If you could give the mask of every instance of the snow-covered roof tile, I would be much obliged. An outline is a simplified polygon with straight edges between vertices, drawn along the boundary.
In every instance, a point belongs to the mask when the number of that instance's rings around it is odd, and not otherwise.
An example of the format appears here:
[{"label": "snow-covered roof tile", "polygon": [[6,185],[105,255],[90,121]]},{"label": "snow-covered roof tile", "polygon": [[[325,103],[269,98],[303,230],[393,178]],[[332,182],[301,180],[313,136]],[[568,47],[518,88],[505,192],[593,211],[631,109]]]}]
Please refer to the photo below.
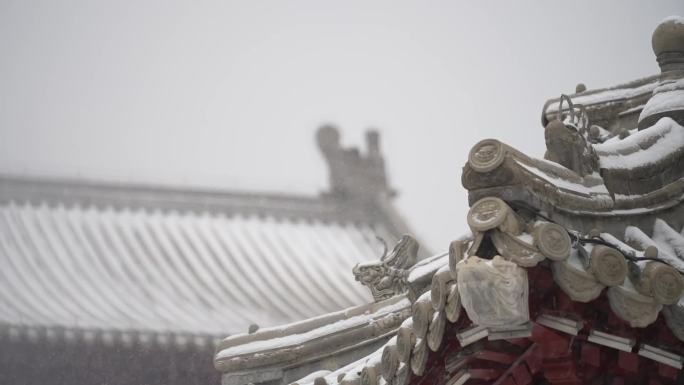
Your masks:
[{"label": "snow-covered roof tile", "polygon": [[355,281],[352,269],[355,263],[378,259],[383,249],[376,236],[391,240],[394,235],[392,225],[361,215],[351,207],[346,211],[339,209],[342,204],[330,196],[304,197],[174,190],[159,188],[6,177],[0,177],[0,312],[0,326],[28,328],[59,328],[101,332],[158,333],[224,336],[245,331],[252,322],[264,326],[287,323],[366,303],[373,299],[367,289]]}]

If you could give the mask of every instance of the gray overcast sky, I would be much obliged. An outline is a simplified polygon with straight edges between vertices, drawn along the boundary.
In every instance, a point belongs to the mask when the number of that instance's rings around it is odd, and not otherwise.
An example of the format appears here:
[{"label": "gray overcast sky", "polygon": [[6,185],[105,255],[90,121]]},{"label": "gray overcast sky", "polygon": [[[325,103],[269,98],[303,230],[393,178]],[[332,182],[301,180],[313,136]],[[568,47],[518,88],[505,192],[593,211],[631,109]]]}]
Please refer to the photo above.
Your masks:
[{"label": "gray overcast sky", "polygon": [[0,172],[255,190],[315,193],[326,187],[326,168],[314,144],[313,133],[322,122],[333,122],[342,129],[345,144],[361,144],[365,128],[379,127],[392,183],[401,192],[397,205],[432,250],[445,250],[449,241],[465,231],[466,194],[460,183],[460,172],[472,144],[486,137],[496,137],[533,156],[543,156],[544,146],[540,115],[545,99],[573,91],[576,83],[583,82],[593,89],[657,73],[658,69],[650,47],[651,31],[669,14],[684,15],[684,1],[502,1],[498,2],[374,1],[186,1],[0,1]]}]

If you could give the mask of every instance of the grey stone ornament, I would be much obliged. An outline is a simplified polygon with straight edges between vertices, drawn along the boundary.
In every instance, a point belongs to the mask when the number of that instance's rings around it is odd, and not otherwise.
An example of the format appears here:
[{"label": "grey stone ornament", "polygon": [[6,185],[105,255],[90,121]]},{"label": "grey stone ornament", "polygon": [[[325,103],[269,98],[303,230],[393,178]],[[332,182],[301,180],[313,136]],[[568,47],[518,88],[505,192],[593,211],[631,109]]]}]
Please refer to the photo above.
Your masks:
[{"label": "grey stone ornament", "polygon": [[501,199],[493,197],[487,197],[476,202],[469,211],[467,219],[469,227],[476,231],[486,231],[497,227],[503,224],[506,219],[508,212],[508,207]]},{"label": "grey stone ornament", "polygon": [[476,171],[480,173],[485,173],[493,170],[500,166],[505,161],[505,152],[504,145],[496,139],[486,139],[477,143],[469,152],[468,161],[471,167]]},{"label": "grey stone ornament", "polygon": [[389,255],[385,254],[381,257],[380,261],[368,263],[358,264],[352,269],[355,279],[370,289],[375,301],[380,301],[408,291],[408,280],[409,268],[416,263],[419,245],[415,238],[405,234],[396,245]]},{"label": "grey stone ornament", "polygon": [[571,240],[566,230],[562,226],[552,223],[544,223],[535,227],[533,234],[535,246],[548,258],[555,261],[559,261],[567,259],[571,252]]}]

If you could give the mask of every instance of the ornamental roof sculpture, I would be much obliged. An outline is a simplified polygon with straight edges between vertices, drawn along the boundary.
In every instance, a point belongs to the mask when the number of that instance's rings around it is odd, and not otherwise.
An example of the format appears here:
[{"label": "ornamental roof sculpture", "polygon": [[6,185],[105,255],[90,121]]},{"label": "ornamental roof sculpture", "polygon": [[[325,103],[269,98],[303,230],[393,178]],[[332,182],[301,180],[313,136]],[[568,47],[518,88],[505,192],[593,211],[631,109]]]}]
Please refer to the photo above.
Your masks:
[{"label": "ornamental roof sculpture", "polygon": [[398,242],[388,257],[385,244],[385,250],[381,258],[379,263],[372,263],[356,264],[352,270],[356,280],[369,287],[375,301],[386,299],[405,292],[408,290],[408,280],[409,268],[415,264],[419,247],[418,243],[412,236],[404,235]]},{"label": "ornamental roof sculpture", "polygon": [[[167,367],[169,362],[183,362],[178,370],[209,383],[217,381],[210,360],[215,342],[229,334],[275,325],[319,315],[372,301],[372,296],[348,274],[355,263],[375,260],[383,250],[377,237],[393,242],[409,230],[390,202],[395,193],[388,185],[377,132],[368,132],[368,151],[340,147],[337,129],[329,125],[320,129],[317,138],[330,172],[331,189],[317,196],[242,193],[5,176],[0,176],[0,338],[13,351],[56,354],[73,345],[75,357],[50,360],[68,383],[87,381],[91,372],[129,384],[150,383],[189,383],[172,370],[152,380],[142,368],[138,377],[125,378],[136,370],[119,368],[111,357],[119,357],[121,349],[137,349],[145,366]],[[3,355],[0,359],[0,382],[33,383],[27,377],[11,378],[12,373],[37,379],[41,374],[50,379],[49,365],[40,365],[46,370],[23,370],[18,363]],[[95,355],[108,364],[93,363],[74,369],[75,362],[84,361]],[[185,357],[193,350],[200,352],[191,359]],[[195,367],[211,374],[191,372]],[[102,353],[89,355],[90,348]]]},{"label": "ornamental roof sculpture", "polygon": [[662,74],[609,88],[590,91],[580,84],[576,93],[547,101],[542,114],[547,150],[543,159],[533,158],[495,139],[482,140],[471,149],[461,179],[468,192],[470,233],[450,244],[447,253],[437,255],[404,268],[407,288],[390,297],[375,297],[381,301],[331,315],[222,340],[213,363],[223,374],[223,385],[254,383],[375,385],[380,384],[628,384],[636,383],[684,384],[684,148],[684,18],[666,18],[653,33],[653,47]]}]

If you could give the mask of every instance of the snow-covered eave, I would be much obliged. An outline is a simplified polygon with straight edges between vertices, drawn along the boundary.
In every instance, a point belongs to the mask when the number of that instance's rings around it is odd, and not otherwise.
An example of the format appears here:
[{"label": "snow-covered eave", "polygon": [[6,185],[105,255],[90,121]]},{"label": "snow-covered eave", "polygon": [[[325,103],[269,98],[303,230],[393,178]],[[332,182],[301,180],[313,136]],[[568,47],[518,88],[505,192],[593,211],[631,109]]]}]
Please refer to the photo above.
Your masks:
[{"label": "snow-covered eave", "polygon": [[367,344],[391,334],[410,313],[410,303],[404,294],[380,302],[363,305],[282,326],[264,329],[252,334],[242,334],[228,337],[218,344],[214,361],[216,369],[223,372],[239,372],[261,368],[286,367],[295,364],[300,364],[324,357],[331,356],[363,344]]},{"label": "snow-covered eave", "polygon": [[[653,213],[681,204],[684,178],[678,176],[677,170],[684,155],[684,128],[666,116],[652,126],[621,140],[616,138],[594,146],[600,161],[601,173],[597,172],[583,176],[559,164],[547,160],[533,158],[505,144],[500,143],[505,159],[494,170],[475,171],[470,160],[466,167],[464,185],[469,191],[471,203],[488,195],[499,195],[503,200],[514,195],[534,206],[549,205],[556,211],[572,215],[609,217],[625,215],[629,216]],[[666,170],[669,179],[663,179],[661,185],[653,185],[638,194],[622,192],[619,187],[630,184],[633,179],[646,178]],[[627,168],[622,168],[625,164],[632,165]],[[620,168],[609,168],[613,165]]]},{"label": "snow-covered eave", "polygon": [[[605,106],[611,106],[617,103],[625,104],[625,110],[634,108],[638,103],[634,104],[630,102],[644,98],[648,99],[658,84],[659,75],[653,75],[610,87],[595,89],[569,95],[574,104],[580,104],[591,109],[599,109]],[[560,98],[553,98],[546,101],[543,108],[543,124],[555,117],[560,105]]]},{"label": "snow-covered eave", "polygon": [[633,172],[638,169],[651,169],[662,164],[666,166],[684,153],[684,128],[669,117],[663,117],[652,126],[637,132],[623,139],[615,137],[601,144],[593,145],[599,157],[600,167],[605,170],[629,170]]},{"label": "snow-covered eave", "polygon": [[[684,194],[680,193],[673,195],[672,191],[681,191],[684,184],[684,179],[677,180],[663,187],[645,194],[635,195],[612,194],[606,190],[605,184],[583,184],[562,180],[535,167],[527,165],[519,165],[524,171],[516,184],[507,186],[504,195],[518,192],[535,197],[537,202],[543,202],[553,206],[555,210],[575,216],[600,217],[612,217],[654,214],[679,205],[684,199]],[[470,190],[471,200],[475,200],[491,194],[497,195],[496,191],[500,186],[495,186],[488,188]]]},{"label": "snow-covered eave", "polygon": [[531,158],[511,148],[509,150],[516,153],[511,155],[512,161],[504,163],[508,174],[516,176],[504,185],[494,183],[488,186],[466,186],[470,193],[472,201],[488,195],[500,193],[505,194],[513,194],[514,190],[522,194],[534,196],[541,201],[551,204],[559,210],[569,212],[581,211],[600,212],[607,212],[614,208],[614,202],[601,177],[597,174],[582,177],[570,170],[558,164],[543,160]]}]

